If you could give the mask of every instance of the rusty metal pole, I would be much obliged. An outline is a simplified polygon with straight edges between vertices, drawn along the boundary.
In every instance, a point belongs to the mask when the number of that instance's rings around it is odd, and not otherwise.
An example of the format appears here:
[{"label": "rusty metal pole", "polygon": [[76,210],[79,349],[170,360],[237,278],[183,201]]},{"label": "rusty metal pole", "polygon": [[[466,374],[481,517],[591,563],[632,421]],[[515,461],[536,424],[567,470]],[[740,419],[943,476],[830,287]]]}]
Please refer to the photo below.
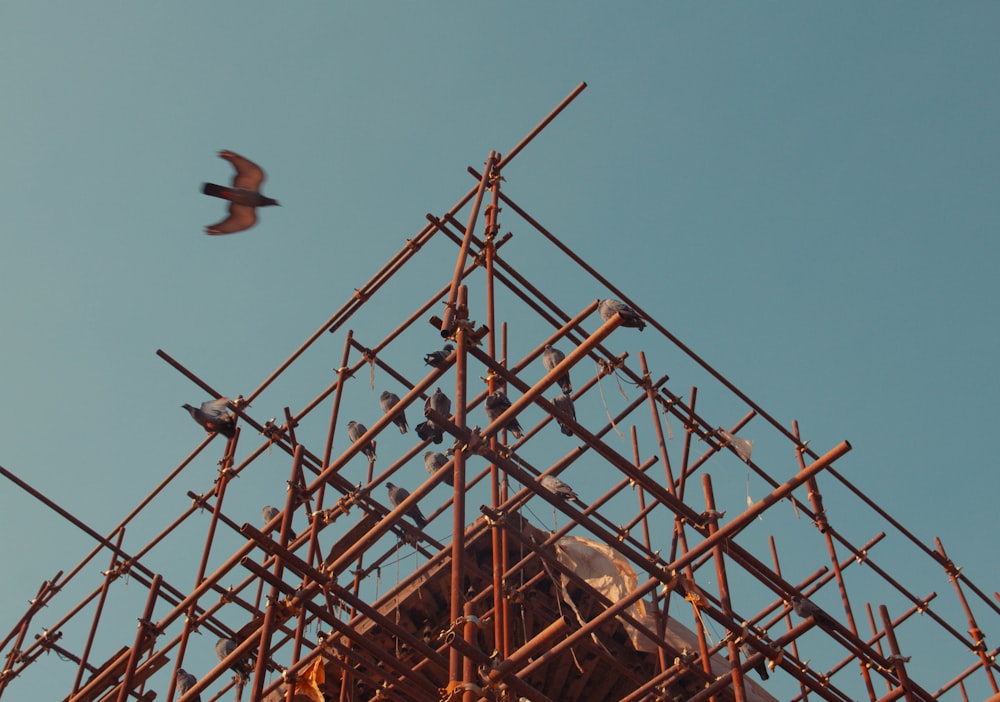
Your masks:
[{"label": "rusty metal pole", "polygon": [[494,177],[494,171],[498,156],[497,152],[491,151],[488,156],[481,181],[475,197],[462,244],[456,264],[448,300],[445,307],[440,328],[442,337],[449,338],[453,335],[456,312],[456,305],[458,301],[459,288],[473,233],[475,224],[478,218],[483,196],[490,179]]},{"label": "rusty metal pole", "polygon": [[683,568],[711,550],[715,545],[733,537],[769,507],[787,496],[812,476],[828,468],[830,464],[847,453],[852,446],[844,440],[818,459],[804,470],[791,478],[712,535],[695,545],[684,555],[668,565],[662,578],[651,578],[595,616],[584,625],[561,640],[523,669],[522,673],[526,674],[548,663],[554,656],[570,648],[576,643],[619,615],[623,611],[657,587],[663,585],[669,580],[668,574]]},{"label": "rusty metal pole", "polygon": [[[18,626],[4,642],[5,646],[12,636],[15,639],[3,670],[0,674],[0,696],[8,684],[14,677],[11,672],[16,661],[21,653],[21,646],[27,633],[30,623],[35,613],[44,607],[49,595],[62,575],[62,570],[50,581],[43,581],[35,597],[31,600],[29,609],[22,618]],[[79,676],[74,683],[74,693],[79,684]],[[116,554],[112,555],[112,564],[116,558]],[[93,639],[92,634],[88,641]]]},{"label": "rusty metal pole", "polygon": [[[470,655],[465,655],[462,675],[463,693],[463,702],[474,702],[478,697],[475,691],[475,686],[478,678],[476,673],[477,661]],[[463,640],[467,646],[478,651],[477,638],[477,624],[475,623],[473,606],[471,602],[466,602],[463,608],[464,623],[463,630]]]},{"label": "rusty metal pole", "polygon": [[116,702],[124,702],[128,699],[131,692],[131,682],[141,650],[147,637],[151,635],[150,630],[153,626],[152,621],[153,612],[159,593],[160,585],[162,578],[161,574],[156,574],[153,579],[143,614],[139,621],[137,634],[128,658]]},{"label": "rusty metal pole", "polygon": [[992,670],[992,664],[985,652],[985,635],[979,627],[962,589],[959,577],[960,570],[948,557],[940,538],[936,537],[934,539],[940,562],[954,587],[969,624],[969,633],[974,643],[974,649],[981,662],[994,694],[1000,694],[996,679]]},{"label": "rusty metal pole", "polygon": [[[86,669],[89,656],[107,597],[113,574],[117,566],[118,557],[117,553],[113,553],[109,564],[108,573],[104,578],[88,637],[80,657],[80,663],[71,690],[70,697],[79,690],[83,675]],[[116,543],[116,547],[120,548],[124,535],[124,529],[120,529]]]},{"label": "rusty metal pole", "polygon": [[[816,517],[815,525],[823,535],[826,543],[831,563],[837,582],[839,591],[850,631],[856,636],[860,636],[853,613],[844,578],[839,565],[839,559],[823,506],[822,498],[817,482],[814,477],[807,482],[808,490],[807,494]],[[876,696],[869,668],[862,659],[858,660],[861,672],[870,700],[875,700]],[[797,448],[803,446],[797,421],[792,421],[792,430],[795,437]],[[805,465],[803,450],[799,449],[795,453],[801,470]]]},{"label": "rusty metal pole", "polygon": [[[729,617],[733,616],[723,550],[723,544],[719,543],[712,549],[716,568],[716,575],[723,614]],[[733,635],[726,638],[733,685],[733,690],[735,702],[746,702],[743,675],[740,665],[740,659],[739,648]],[[702,479],[706,508],[708,531],[709,535],[715,534],[718,530],[718,522],[720,515],[717,511],[712,486],[711,475],[704,473]]]},{"label": "rusty metal pole", "polygon": [[[487,353],[492,359],[497,360],[497,343],[495,299],[495,277],[494,260],[496,253],[495,241],[498,225],[500,177],[494,177],[491,184],[492,201],[487,208],[487,229],[483,248],[486,276],[487,333]],[[504,594],[503,574],[506,570],[506,531],[495,523],[491,530],[494,625],[494,647],[504,658],[508,652],[506,632],[508,628],[509,607]],[[497,463],[490,462],[490,475],[491,506],[496,509],[502,501],[501,486],[506,480]],[[487,390],[490,394],[494,391],[494,376],[489,374]],[[491,450],[497,450],[497,440],[495,435],[491,440]]]},{"label": "rusty metal pole", "polygon": [[[278,599],[280,593],[276,585],[272,585],[266,604],[255,666],[253,688],[251,695],[251,700],[261,700],[261,692],[263,688],[266,666],[269,655],[275,609],[279,606]],[[282,514],[279,539],[282,547],[286,547],[290,531],[292,494],[289,494]],[[300,471],[304,448],[301,444],[296,444],[294,452],[289,484],[293,486]],[[274,569],[274,580],[281,580],[284,570],[284,564],[281,558],[275,558]]]},{"label": "rusty metal pole", "polygon": [[[464,553],[466,480],[465,469],[465,451],[460,448],[455,452],[453,463],[454,496],[453,505],[450,598],[450,621],[452,625],[460,621],[463,615],[464,585]],[[466,425],[466,416],[468,357],[467,351],[468,339],[468,290],[463,284],[457,289],[454,328],[454,336],[456,344],[456,387],[454,403],[454,419],[457,426],[464,429]],[[449,657],[449,685],[459,684],[463,677],[463,654],[457,649],[451,647]],[[490,161],[495,156],[491,152]],[[473,224],[470,219],[470,231]]]},{"label": "rusty metal pole", "polygon": [[916,698],[911,689],[909,678],[906,671],[904,658],[901,656],[891,618],[889,615],[888,610],[883,604],[878,607],[890,653],[889,660],[893,665],[899,681],[899,686],[908,702],[914,702]]}]

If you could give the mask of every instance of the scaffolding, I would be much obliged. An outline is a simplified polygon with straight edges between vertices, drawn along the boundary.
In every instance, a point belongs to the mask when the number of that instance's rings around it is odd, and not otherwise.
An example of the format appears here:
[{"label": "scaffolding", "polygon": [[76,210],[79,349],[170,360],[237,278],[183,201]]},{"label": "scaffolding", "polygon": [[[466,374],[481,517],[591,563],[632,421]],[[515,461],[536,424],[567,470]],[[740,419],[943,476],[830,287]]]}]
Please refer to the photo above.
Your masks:
[{"label": "scaffolding", "polygon": [[[606,279],[513,199],[502,171],[586,86],[582,83],[506,155],[491,151],[481,169],[468,169],[474,185],[449,210],[428,220],[385,265],[252,391],[227,403],[238,424],[231,439],[210,432],[108,535],[99,533],[6,468],[1,474],[93,538],[97,545],[73,568],[45,581],[0,645],[0,693],[23,697],[32,677],[56,666],[73,670],[65,702],[222,699],[279,700],[588,700],[774,700],[768,686],[793,681],[795,700],[1000,699],[995,655],[979,622],[997,623],[999,595],[988,596],[950,560],[940,540],[927,546],[835,467],[851,446],[845,441],[815,451],[795,421],[786,427],[672,334],[654,315]],[[126,528],[177,488],[185,468],[211,460],[211,449],[222,449],[214,482],[144,545],[126,550]],[[937,593],[920,594],[875,554],[900,552],[945,579],[956,594],[957,608],[931,606]],[[87,596],[39,631],[37,616],[100,558],[108,562]],[[909,657],[929,639],[964,656],[964,666],[946,675]],[[134,606],[137,587],[143,594],[134,640],[115,639],[110,612]],[[257,412],[287,379],[286,397],[311,387],[309,398],[269,420]],[[164,350],[160,357],[213,399],[223,394]],[[247,502],[265,503],[282,487],[285,501],[254,526],[248,519]],[[555,289],[528,279],[531,269],[562,268],[567,278]],[[855,535],[859,511],[885,523],[887,532]],[[599,314],[600,299],[618,299],[635,314]],[[386,414],[377,408],[380,392],[389,389],[400,399]],[[350,324],[367,317],[366,334],[382,327],[383,338],[362,338]],[[232,642],[218,659],[207,657],[217,638]],[[400,412],[423,424],[401,432]],[[326,364],[325,387],[315,394],[317,369]],[[359,420],[357,440],[347,438],[347,421]],[[846,519],[834,525],[823,497]],[[451,406],[430,400],[440,388]],[[407,488],[388,497],[389,482]]]}]

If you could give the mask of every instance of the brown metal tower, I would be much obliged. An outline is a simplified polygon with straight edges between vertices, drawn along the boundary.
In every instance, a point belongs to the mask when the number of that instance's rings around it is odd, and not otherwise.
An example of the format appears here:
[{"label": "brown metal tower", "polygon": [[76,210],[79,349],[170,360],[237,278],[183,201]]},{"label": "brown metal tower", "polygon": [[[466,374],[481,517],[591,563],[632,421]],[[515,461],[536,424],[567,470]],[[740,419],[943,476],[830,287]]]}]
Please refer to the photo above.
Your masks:
[{"label": "brown metal tower", "polygon": [[[977,618],[997,622],[999,605],[950,562],[942,544],[925,545],[833,467],[851,449],[847,441],[813,450],[796,423],[784,426],[676,338],[653,315],[604,278],[511,198],[502,170],[585,86],[581,85],[506,156],[491,151],[473,186],[451,209],[429,220],[383,267],[249,394],[229,402],[238,424],[233,439],[209,434],[110,535],[99,534],[7,470],[4,475],[95,538],[97,545],[76,567],[47,581],[1,643],[0,696],[31,697],[31,678],[54,665],[73,668],[66,702],[145,700],[467,700],[599,701],[684,700],[773,700],[769,686],[792,682],[797,699],[856,700],[1000,698],[995,655]],[[124,530],[192,464],[222,447],[215,482],[137,552],[122,549]],[[872,551],[882,542],[945,575],[961,607],[957,624],[876,559]],[[325,365],[338,352],[335,378],[297,408],[269,421],[256,411],[299,364]],[[96,558],[109,561],[90,593],[40,632],[33,620],[73,580],[86,579]],[[929,637],[968,658],[949,678],[910,663],[908,649]],[[539,266],[571,269],[571,283],[554,290],[528,279],[518,236],[546,249]],[[110,618],[127,607],[140,623],[131,641],[104,636]],[[245,504],[273,502],[275,484],[286,488],[284,502],[266,523],[251,520]],[[852,517],[862,511],[884,522],[887,530],[858,543]],[[217,390],[162,350],[160,357],[214,398]],[[599,299],[621,300],[635,313],[598,314]],[[378,408],[379,393],[389,388],[401,399],[387,415]],[[819,483],[844,519],[838,528],[829,517]],[[220,637],[235,644],[221,661],[210,654]],[[347,421],[366,424],[357,440],[347,439]],[[564,352],[546,366],[541,359],[549,345]],[[406,434],[393,421],[401,410],[412,420]],[[422,356],[447,344],[439,360],[424,365]],[[178,690],[179,668],[193,676],[186,691]],[[427,401],[440,387],[451,407]],[[410,491],[387,500],[390,481]],[[425,470],[427,451],[445,456]],[[438,268],[458,250],[453,271]]]}]

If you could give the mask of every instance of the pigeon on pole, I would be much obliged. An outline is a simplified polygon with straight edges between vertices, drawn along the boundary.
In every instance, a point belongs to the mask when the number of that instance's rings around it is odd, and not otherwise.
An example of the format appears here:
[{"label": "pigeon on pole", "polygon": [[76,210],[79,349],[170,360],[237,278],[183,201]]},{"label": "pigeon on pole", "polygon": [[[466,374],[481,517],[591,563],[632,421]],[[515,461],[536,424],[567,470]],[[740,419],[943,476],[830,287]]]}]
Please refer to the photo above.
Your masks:
[{"label": "pigeon on pole", "polygon": [[[442,453],[431,451],[426,451],[423,455],[426,470],[430,474],[434,474],[449,461],[448,457]],[[450,486],[454,485],[453,473],[446,473],[443,479],[445,483]]]},{"label": "pigeon on pole", "polygon": [[[761,661],[754,666],[755,673],[757,673],[761,680],[767,680],[769,677],[767,666],[764,657]],[[744,642],[741,646],[740,649],[744,657],[748,659],[757,653],[748,643]]]},{"label": "pigeon on pole", "polygon": [[793,596],[791,599],[793,609],[797,615],[805,619],[813,617],[817,624],[830,624],[833,620],[826,612],[806,598],[805,597]]},{"label": "pigeon on pole", "polygon": [[[503,391],[497,390],[487,396],[484,402],[484,409],[488,419],[492,423],[504,412],[513,405]],[[524,434],[521,426],[515,416],[506,423],[505,428],[516,438],[521,438]]]},{"label": "pigeon on pole", "polygon": [[[176,699],[182,696],[197,683],[197,678],[180,667],[176,674]],[[193,702],[201,702],[200,694],[193,698]]]},{"label": "pigeon on pole", "polygon": [[[367,432],[367,427],[359,422],[353,421],[348,421],[348,437],[354,443],[358,442],[363,435]],[[376,460],[375,444],[372,440],[368,442],[359,449],[371,460]]]},{"label": "pigeon on pole", "polygon": [[616,313],[621,316],[622,326],[636,328],[642,331],[645,327],[645,323],[638,313],[629,306],[624,303],[617,300],[609,299],[600,300],[598,311],[602,319],[606,321],[610,320]]},{"label": "pigeon on pole", "polygon": [[[262,509],[262,517],[265,526],[280,514],[280,510],[277,508],[266,504]],[[289,539],[295,539],[296,535],[293,530],[289,529]],[[276,530],[280,532],[280,523]]]},{"label": "pigeon on pole", "polygon": [[[437,387],[434,393],[425,401],[425,417],[428,411],[432,410],[444,417],[451,417],[451,400]],[[431,419],[429,418],[425,421],[415,426],[415,430],[419,438],[423,440],[429,440],[436,444],[443,443],[443,428]]]},{"label": "pigeon on pole", "polygon": [[[393,507],[397,507],[411,495],[405,488],[397,486],[390,482],[386,482],[389,500]],[[421,529],[426,526],[427,521],[417,504],[413,504],[405,513],[412,518],[416,524]]]},{"label": "pigeon on pole", "polygon": [[540,480],[540,484],[560,497],[569,500],[578,500],[579,496],[575,492],[569,485],[553,475],[545,475]]},{"label": "pigeon on pole", "polygon": [[[552,402],[557,409],[568,416],[575,421],[576,420],[575,407],[572,399],[569,394],[562,394],[553,398]],[[557,417],[556,420],[562,433],[568,436],[572,436],[573,432],[570,426]]]},{"label": "pigeon on pole", "polygon": [[247,230],[257,222],[256,207],[281,205],[278,201],[260,194],[259,190],[266,176],[264,172],[257,164],[231,151],[223,150],[217,154],[232,164],[236,171],[231,186],[224,186],[212,183],[203,183],[202,192],[207,195],[224,199],[230,201],[228,217],[215,224],[205,228],[205,233],[212,235],[229,234]]},{"label": "pigeon on pole", "polygon": [[[400,400],[399,396],[390,391],[383,391],[380,396],[380,405],[384,413],[388,414],[392,413],[394,407],[399,404]],[[401,408],[391,421],[400,429],[400,434],[404,434],[408,431],[408,426],[404,410]]]},{"label": "pigeon on pole", "polygon": [[440,368],[444,365],[448,355],[456,348],[451,344],[445,344],[443,349],[431,352],[425,355],[424,358],[425,364]]},{"label": "pigeon on pole", "polygon": [[188,411],[192,418],[209,433],[217,432],[228,438],[233,438],[235,431],[235,416],[227,410],[228,398],[222,396],[221,398],[204,402],[198,409],[186,403],[181,407]]},{"label": "pigeon on pole", "polygon": [[[547,371],[551,371],[560,363],[565,359],[565,354],[548,343],[544,348],[542,355],[542,362]],[[572,393],[572,387],[568,372],[558,378],[557,382],[563,393],[568,394]]]},{"label": "pigeon on pole", "polygon": [[[220,662],[224,660],[237,648],[237,644],[233,640],[223,637],[218,640],[215,647],[217,657]],[[234,662],[229,666],[237,675],[241,684],[246,682],[249,678],[250,673],[252,669],[248,659],[245,658]]]}]

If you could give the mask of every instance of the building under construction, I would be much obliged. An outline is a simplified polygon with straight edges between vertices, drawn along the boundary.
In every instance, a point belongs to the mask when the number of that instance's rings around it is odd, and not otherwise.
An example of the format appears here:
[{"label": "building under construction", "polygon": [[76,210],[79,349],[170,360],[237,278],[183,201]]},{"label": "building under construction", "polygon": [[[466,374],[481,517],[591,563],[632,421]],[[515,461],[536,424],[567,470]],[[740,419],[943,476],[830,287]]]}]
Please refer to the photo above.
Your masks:
[{"label": "building under construction", "polygon": [[[851,444],[814,446],[796,422],[783,425],[657,321],[658,308],[632,299],[520,205],[503,170],[584,88],[581,84],[515,147],[470,170],[470,188],[451,208],[422,221],[395,256],[250,392],[229,400],[233,437],[210,432],[110,534],[99,534],[6,469],[4,476],[94,537],[95,548],[41,585],[21,619],[2,632],[0,697],[34,700],[32,676],[66,675],[65,702],[145,700],[313,700],[641,702],[647,700],[1000,700],[995,648],[985,633],[1000,622],[1000,596],[988,594],[952,563],[941,543],[925,544],[835,468]],[[155,501],[193,480],[184,468],[217,464],[214,482],[190,489],[176,517],[140,548],[124,548],[125,530]],[[158,352],[182,382],[215,399],[230,393],[195,372],[196,361]],[[912,570],[931,574],[945,586],[947,606],[908,578]],[[950,671],[920,663],[928,646],[960,664]],[[563,276],[556,287],[528,274],[540,261]],[[125,613],[139,625],[127,639],[107,621]],[[886,525],[881,532],[857,534],[861,513]],[[72,580],[89,593],[79,602],[59,598]],[[273,404],[305,387],[311,393],[297,406]],[[903,552],[910,565],[903,574],[881,560],[883,551],[893,564]]]}]

